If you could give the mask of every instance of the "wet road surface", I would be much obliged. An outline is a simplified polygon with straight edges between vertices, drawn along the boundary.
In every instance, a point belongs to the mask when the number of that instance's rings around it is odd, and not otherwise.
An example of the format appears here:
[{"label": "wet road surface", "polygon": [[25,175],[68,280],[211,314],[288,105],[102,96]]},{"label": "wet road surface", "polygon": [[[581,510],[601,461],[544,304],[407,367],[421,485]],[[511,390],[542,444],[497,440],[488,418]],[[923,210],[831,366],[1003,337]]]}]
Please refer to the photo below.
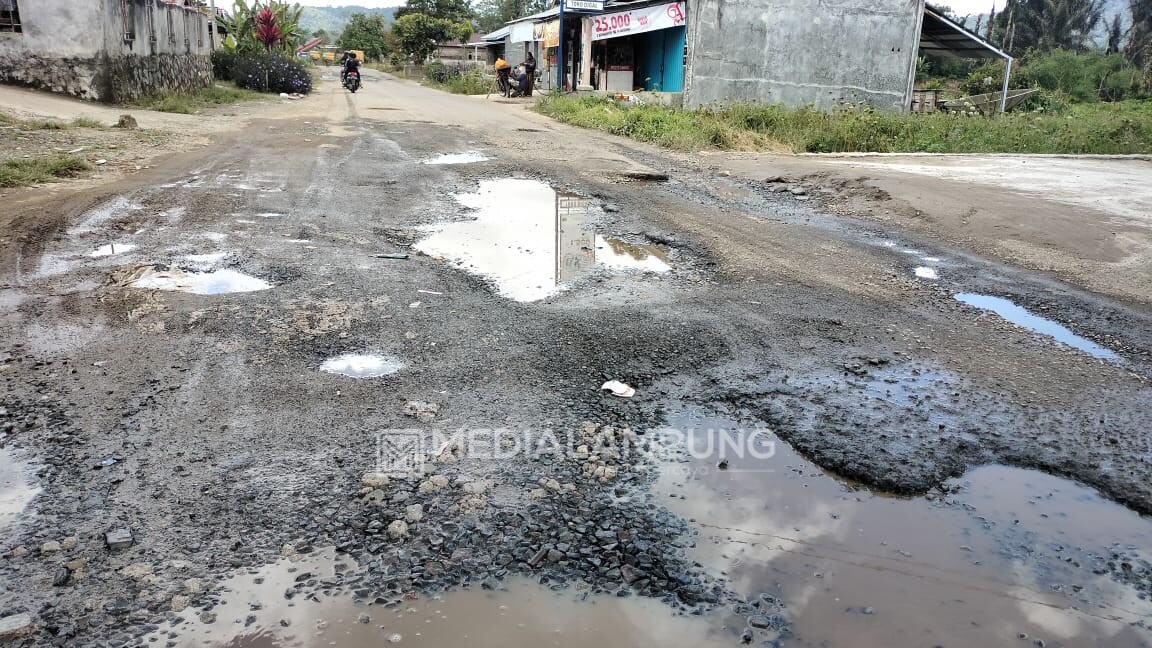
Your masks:
[{"label": "wet road surface", "polygon": [[[879,646],[964,645],[1149,645],[1151,467],[1148,312],[903,232],[828,214],[812,197],[713,175],[700,165],[639,145],[557,126],[512,106],[439,93],[372,73],[354,98],[329,82],[292,118],[258,118],[214,147],[165,162],[153,174],[73,200],[30,207],[29,219],[51,209],[68,214],[59,230],[28,233],[3,259],[3,444],[4,580],[0,616],[33,613],[37,628],[25,644],[270,646],[361,645],[732,645]],[[597,389],[613,378],[637,389],[630,399]],[[692,443],[726,436],[730,454]],[[130,547],[104,534],[130,531]]]}]

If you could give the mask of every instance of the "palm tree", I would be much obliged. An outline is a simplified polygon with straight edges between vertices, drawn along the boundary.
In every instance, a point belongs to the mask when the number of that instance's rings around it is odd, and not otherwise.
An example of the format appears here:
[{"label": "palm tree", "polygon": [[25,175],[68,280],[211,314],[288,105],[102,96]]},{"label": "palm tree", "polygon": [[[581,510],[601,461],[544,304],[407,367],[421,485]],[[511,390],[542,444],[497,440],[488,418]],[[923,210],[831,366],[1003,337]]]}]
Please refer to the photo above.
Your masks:
[{"label": "palm tree", "polygon": [[1060,49],[1082,51],[1087,49],[1093,31],[1103,18],[1103,0],[1010,0],[995,19],[992,34],[1010,54],[1016,55],[1030,49],[1045,51]]}]

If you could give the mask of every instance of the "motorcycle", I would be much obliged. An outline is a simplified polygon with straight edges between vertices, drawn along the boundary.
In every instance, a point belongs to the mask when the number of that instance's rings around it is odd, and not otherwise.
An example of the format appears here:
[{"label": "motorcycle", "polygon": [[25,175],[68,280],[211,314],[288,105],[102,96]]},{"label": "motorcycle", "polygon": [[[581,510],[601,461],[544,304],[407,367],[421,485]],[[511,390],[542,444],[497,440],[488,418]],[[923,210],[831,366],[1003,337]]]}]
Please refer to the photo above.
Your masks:
[{"label": "motorcycle", "polygon": [[350,92],[355,93],[361,86],[361,82],[360,73],[357,71],[348,71],[344,78],[343,84]]}]

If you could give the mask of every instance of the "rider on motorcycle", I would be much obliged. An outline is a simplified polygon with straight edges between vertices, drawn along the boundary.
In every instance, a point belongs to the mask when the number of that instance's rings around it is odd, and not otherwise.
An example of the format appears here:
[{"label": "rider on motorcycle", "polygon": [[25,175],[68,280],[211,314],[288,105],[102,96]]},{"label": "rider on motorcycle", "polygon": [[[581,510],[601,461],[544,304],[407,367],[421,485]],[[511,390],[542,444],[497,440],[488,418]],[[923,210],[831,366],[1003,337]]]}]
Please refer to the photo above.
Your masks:
[{"label": "rider on motorcycle", "polygon": [[355,53],[351,51],[347,51],[342,55],[341,62],[341,79],[343,84],[346,80],[347,76],[350,71],[354,71],[359,73],[359,61]]}]

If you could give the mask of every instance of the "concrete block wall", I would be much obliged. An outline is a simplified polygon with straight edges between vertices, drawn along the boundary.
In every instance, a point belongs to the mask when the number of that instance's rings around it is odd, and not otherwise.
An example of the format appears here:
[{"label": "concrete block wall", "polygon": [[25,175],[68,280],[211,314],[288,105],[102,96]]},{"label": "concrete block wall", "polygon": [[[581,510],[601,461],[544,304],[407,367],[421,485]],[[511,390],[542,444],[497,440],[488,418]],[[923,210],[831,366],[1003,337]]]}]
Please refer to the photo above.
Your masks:
[{"label": "concrete block wall", "polygon": [[738,101],[752,101],[796,107],[811,105],[823,110],[831,110],[844,101],[863,102],[881,110],[906,111],[909,106],[924,0],[694,0],[689,2],[688,41],[689,52],[686,73],[685,104],[691,107]]},{"label": "concrete block wall", "polygon": [[[212,84],[207,17],[190,9],[151,0],[67,0],[39,0],[20,4],[22,33],[0,33],[0,82],[28,85],[89,100],[120,101],[160,92],[190,90]],[[125,25],[130,25],[134,38],[125,40]]]}]

